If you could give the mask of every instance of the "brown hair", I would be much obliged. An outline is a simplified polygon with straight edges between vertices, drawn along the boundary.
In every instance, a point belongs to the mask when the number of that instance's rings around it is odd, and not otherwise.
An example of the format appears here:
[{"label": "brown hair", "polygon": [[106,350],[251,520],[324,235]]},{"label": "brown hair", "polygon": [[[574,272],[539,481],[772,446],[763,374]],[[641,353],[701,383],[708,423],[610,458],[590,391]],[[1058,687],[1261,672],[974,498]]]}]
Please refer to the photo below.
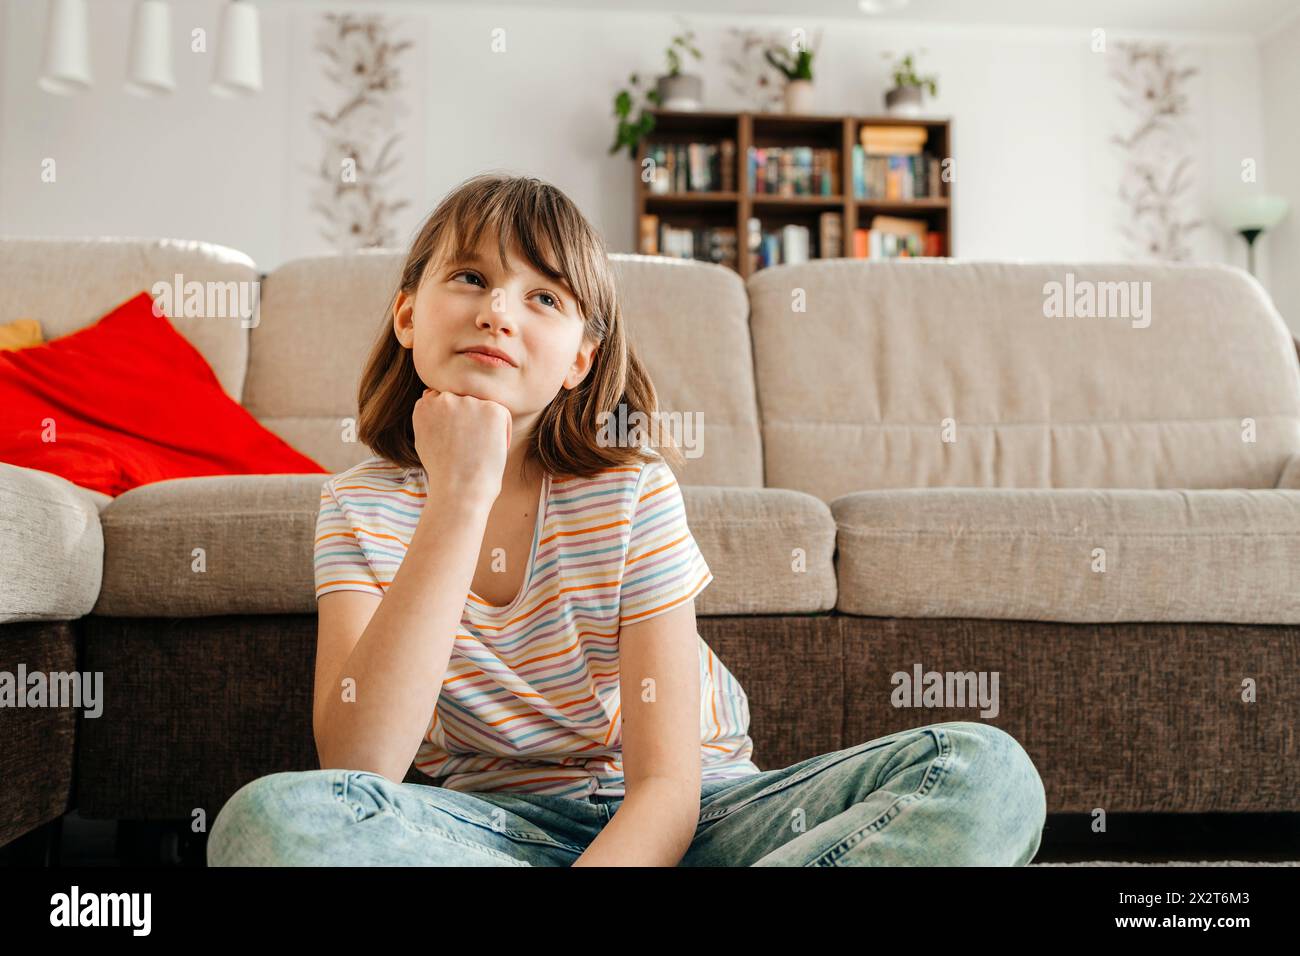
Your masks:
[{"label": "brown hair", "polygon": [[[658,410],[657,393],[647,372],[631,347],[603,240],[568,197],[552,185],[535,178],[486,173],[467,179],[445,196],[419,230],[403,266],[398,289],[390,298],[380,333],[365,365],[358,391],[358,437],[378,455],[402,466],[422,468],[414,443],[412,408],[426,388],[415,370],[412,350],[401,346],[391,326],[398,291],[414,295],[429,263],[446,249],[453,260],[473,254],[486,230],[496,233],[502,266],[510,239],[538,272],[566,282],[574,293],[584,324],[584,340],[597,342],[592,366],[578,387],[561,390],[534,422],[525,459],[534,461],[553,476],[591,476],[608,467],[640,463],[651,458],[640,445],[599,444],[599,413],[610,412],[616,422],[622,404],[629,421],[637,411],[653,422]],[[683,456],[667,436],[660,454],[680,464]]]}]

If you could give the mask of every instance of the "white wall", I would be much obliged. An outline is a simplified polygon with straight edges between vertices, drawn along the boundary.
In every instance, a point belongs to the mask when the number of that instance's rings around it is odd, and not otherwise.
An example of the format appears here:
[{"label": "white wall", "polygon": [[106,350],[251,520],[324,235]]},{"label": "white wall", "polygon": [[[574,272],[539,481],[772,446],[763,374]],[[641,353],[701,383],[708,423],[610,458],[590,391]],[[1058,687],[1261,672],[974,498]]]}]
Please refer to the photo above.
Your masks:
[{"label": "white wall", "polygon": [[1260,186],[1287,198],[1291,210],[1279,226],[1258,241],[1268,252],[1275,266],[1269,285],[1275,303],[1292,328],[1300,336],[1300,177],[1300,98],[1300,16],[1265,41],[1262,47],[1262,85],[1267,137],[1264,168]]},{"label": "white wall", "polygon": [[[277,51],[285,45],[286,17],[278,14],[263,17],[265,95],[241,100],[223,100],[208,93],[212,60],[188,52],[190,21],[215,35],[217,2],[173,4],[174,51],[177,93],[170,97],[142,99],[124,92],[131,1],[103,0],[89,4],[92,26],[91,60],[94,85],[87,93],[68,97],[47,94],[37,86],[47,14],[45,2],[9,0],[1,86],[4,127],[0,143],[0,231],[11,234],[160,236],[200,239],[234,246],[260,260],[280,260],[280,182],[276,173],[284,154],[284,61]],[[56,183],[42,183],[40,171],[46,157],[55,160]]]},{"label": "white wall", "polygon": [[[220,101],[207,92],[212,56],[192,54],[186,41],[192,25],[216,34],[218,0],[174,3],[178,92],[164,100],[138,100],[122,90],[131,0],[93,2],[95,88],[79,98],[53,97],[36,87],[46,4],[17,0],[6,4],[0,62],[0,233],[53,235],[104,234],[199,238],[242,248],[266,270],[300,253],[287,242],[282,198],[289,131],[287,76],[292,33],[325,4],[296,2],[261,4],[266,91],[252,100]],[[745,24],[754,27],[824,29],[823,53],[816,63],[817,112],[879,113],[888,78],[881,51],[924,46],[923,66],[939,74],[940,95],[931,111],[954,117],[955,248],[960,258],[1123,259],[1115,231],[1113,150],[1107,143],[1114,111],[1104,57],[1091,52],[1086,31],[769,18]],[[618,252],[633,249],[632,166],[623,154],[610,158],[612,94],[632,70],[653,75],[661,69],[663,49],[678,21],[670,15],[372,2],[351,8],[425,20],[429,31],[425,194],[413,197],[412,227],[456,181],[485,169],[502,168],[551,180],[572,196]],[[1240,156],[1263,154],[1263,110],[1292,109],[1295,85],[1261,84],[1253,39],[1170,35],[1163,38],[1192,43],[1201,64],[1201,187],[1206,197],[1238,173]],[[730,90],[721,64],[730,18],[691,16],[703,50],[706,105],[723,109],[745,108]],[[1200,257],[1242,263],[1245,255],[1234,240],[1211,226],[1197,240]],[[40,183],[40,163],[47,156],[58,161],[58,183]],[[507,29],[507,54],[490,52],[490,30]],[[1260,270],[1266,279],[1268,250],[1263,249]]]}]

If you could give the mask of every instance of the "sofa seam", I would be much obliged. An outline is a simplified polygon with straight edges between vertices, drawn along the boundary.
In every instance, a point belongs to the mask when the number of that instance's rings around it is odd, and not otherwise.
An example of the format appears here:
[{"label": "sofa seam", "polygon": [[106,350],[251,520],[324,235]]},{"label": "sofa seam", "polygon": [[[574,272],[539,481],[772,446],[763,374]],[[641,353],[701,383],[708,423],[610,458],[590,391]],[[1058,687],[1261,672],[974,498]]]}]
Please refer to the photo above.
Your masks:
[{"label": "sofa seam", "polygon": [[692,519],[689,523],[692,527],[703,526],[720,527],[739,526],[758,526],[769,528],[796,530],[828,530],[824,524],[809,522],[777,522],[758,519],[738,519],[734,520],[720,519]]},{"label": "sofa seam", "polygon": [[[200,515],[183,516],[203,519],[218,518],[225,520],[253,520],[257,521],[274,520],[287,517],[291,519],[300,518],[315,520],[316,514],[304,511],[298,512],[269,511],[265,512],[205,512]],[[153,524],[175,527],[178,516],[173,513],[170,517],[161,518],[155,515],[141,516],[118,516],[106,517],[102,522],[106,528],[115,525],[132,525]]]},{"label": "sofa seam", "polygon": [[1300,537],[1300,531],[1215,531],[1141,532],[1135,533],[1105,529],[1094,531],[1078,531],[994,530],[894,529],[873,529],[840,526],[839,533],[868,537],[917,536],[931,536],[949,539],[965,537],[1015,537],[1076,538],[1104,536],[1138,540],[1149,538],[1163,539],[1193,537],[1203,538],[1284,537]]},{"label": "sofa seam", "polygon": [[[964,421],[953,416],[957,427],[990,429],[999,428],[1044,428],[1067,427],[1071,428],[1105,426],[1146,427],[1159,427],[1182,424],[1235,423],[1239,429],[1241,418],[1251,418],[1257,421],[1279,419],[1286,421],[1300,421],[1300,414],[1271,413],[1243,416],[1225,416],[1179,419],[1135,420],[1124,419],[1085,421],[972,422]],[[809,427],[837,427],[867,429],[885,429],[889,428],[941,430],[942,422],[874,422],[777,419],[764,422],[764,426],[773,425],[788,426],[801,429]],[[1292,449],[1289,454],[1296,454],[1298,450]]]}]

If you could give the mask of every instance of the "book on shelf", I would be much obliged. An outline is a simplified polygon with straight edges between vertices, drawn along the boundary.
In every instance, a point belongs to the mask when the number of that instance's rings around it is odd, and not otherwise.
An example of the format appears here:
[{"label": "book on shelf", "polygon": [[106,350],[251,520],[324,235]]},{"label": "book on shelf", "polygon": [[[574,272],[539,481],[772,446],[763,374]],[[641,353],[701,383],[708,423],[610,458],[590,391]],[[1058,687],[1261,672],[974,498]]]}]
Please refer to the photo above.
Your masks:
[{"label": "book on shelf", "polygon": [[817,218],[817,246],[812,245],[813,233],[809,226],[801,224],[786,224],[776,229],[764,231],[759,217],[751,217],[748,223],[747,250],[750,257],[750,272],[771,265],[802,263],[814,258],[837,258],[842,256],[843,242],[842,214],[834,212],[823,212]]},{"label": "book on shelf", "polygon": [[877,231],[899,235],[923,236],[927,230],[927,225],[923,220],[883,215],[876,215],[871,218],[870,228]]},{"label": "book on shelf", "polygon": [[929,134],[924,126],[862,126],[859,132],[859,143],[854,145],[851,160],[854,197],[858,199],[874,199],[890,201],[908,201],[925,198],[942,198],[941,166],[939,158],[926,149]]},{"label": "book on shelf", "polygon": [[840,194],[840,150],[831,148],[817,148],[806,146],[778,147],[756,147],[750,146],[747,157],[747,180],[749,193],[756,195],[789,196],[831,196]]},{"label": "book on shelf", "polygon": [[834,212],[823,212],[818,217],[818,249],[820,258],[838,258],[843,256],[843,237],[842,214]]},{"label": "book on shelf", "polygon": [[865,126],[860,127],[859,136],[860,143],[867,155],[917,155],[922,152],[928,140],[928,130],[922,126]]},{"label": "book on shelf", "polygon": [[853,192],[856,199],[873,199],[891,201],[910,201],[920,199],[937,199],[943,197],[940,162],[938,158],[928,153],[916,154],[870,155],[859,144],[854,146],[852,158]]},{"label": "book on shelf", "polygon": [[646,186],[651,195],[662,195],[699,192],[735,191],[735,161],[736,143],[730,139],[724,139],[719,142],[665,143],[651,143],[646,146],[645,157],[653,161],[653,174]]},{"label": "book on shelf", "polygon": [[658,233],[659,220],[657,215],[646,213],[640,216],[638,234],[638,253],[645,255],[659,255]]},{"label": "book on shelf", "polygon": [[868,228],[855,229],[853,254],[855,258],[880,259],[915,257],[939,257],[943,255],[943,233],[929,229],[925,221],[878,215],[872,218]]},{"label": "book on shelf", "polygon": [[732,227],[698,227],[684,228],[671,226],[663,222],[659,216],[652,214],[643,214],[640,220],[638,253],[645,255],[661,255],[676,258],[694,259],[728,266],[734,269],[738,267],[736,229]]}]

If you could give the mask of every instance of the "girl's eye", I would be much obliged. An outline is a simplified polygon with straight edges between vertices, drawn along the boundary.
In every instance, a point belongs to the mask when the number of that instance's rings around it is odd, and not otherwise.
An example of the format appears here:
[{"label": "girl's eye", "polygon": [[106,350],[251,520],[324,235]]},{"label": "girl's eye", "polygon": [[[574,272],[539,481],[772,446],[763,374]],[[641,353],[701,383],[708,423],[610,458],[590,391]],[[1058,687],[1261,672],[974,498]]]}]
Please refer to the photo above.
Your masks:
[{"label": "girl's eye", "polygon": [[[453,280],[458,280],[462,277],[468,276],[473,278],[486,288],[483,278],[473,271],[464,270],[456,273],[452,277]],[[550,293],[543,292],[538,294],[549,300],[547,305],[558,310],[562,310],[562,305],[558,299]]]}]

